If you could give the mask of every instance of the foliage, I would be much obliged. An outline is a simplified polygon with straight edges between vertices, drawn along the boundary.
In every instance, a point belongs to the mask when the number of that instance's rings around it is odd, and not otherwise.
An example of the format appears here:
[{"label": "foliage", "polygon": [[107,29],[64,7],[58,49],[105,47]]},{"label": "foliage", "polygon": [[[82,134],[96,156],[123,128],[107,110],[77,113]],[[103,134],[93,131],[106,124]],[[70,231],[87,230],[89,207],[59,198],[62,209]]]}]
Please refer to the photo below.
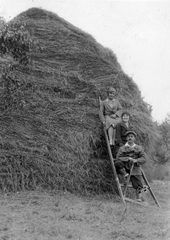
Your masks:
[{"label": "foliage", "polygon": [[[0,106],[1,110],[0,121],[0,129],[1,133],[0,144],[1,148],[0,175],[3,185],[3,189],[12,190],[34,188],[41,186],[67,190],[82,193],[91,192],[114,191],[114,184],[110,163],[108,159],[102,128],[98,117],[99,105],[98,97],[106,98],[106,88],[112,85],[116,88],[119,99],[124,109],[128,109],[132,117],[132,124],[136,129],[139,136],[138,140],[145,148],[147,152],[151,154],[155,134],[155,130],[147,104],[145,103],[135,82],[124,73],[114,53],[97,43],[93,37],[78,29],[56,15],[41,9],[33,8],[21,14],[7,24],[7,29],[5,41],[5,48],[0,60],[0,68],[3,72],[0,81]],[[10,45],[6,44],[12,38],[15,44]],[[24,55],[28,61],[20,61]],[[10,64],[11,68],[5,68]]]},{"label": "foliage", "polygon": [[160,135],[156,142],[156,161],[160,164],[164,164],[169,161],[170,161],[170,114],[168,114],[164,121],[159,125],[158,126],[159,133]]},{"label": "foliage", "polygon": [[17,101],[16,93],[20,87],[20,82],[17,78],[16,74],[17,71],[23,69],[21,68],[29,63],[29,53],[31,49],[31,41],[30,37],[23,24],[21,24],[21,21],[16,21],[9,26],[6,22],[2,20],[1,22],[0,37],[0,49],[1,59],[3,59],[2,64],[2,74],[1,87],[4,89],[1,92],[1,102],[0,106],[1,108],[1,112],[12,110],[17,106],[21,105],[22,101]]}]

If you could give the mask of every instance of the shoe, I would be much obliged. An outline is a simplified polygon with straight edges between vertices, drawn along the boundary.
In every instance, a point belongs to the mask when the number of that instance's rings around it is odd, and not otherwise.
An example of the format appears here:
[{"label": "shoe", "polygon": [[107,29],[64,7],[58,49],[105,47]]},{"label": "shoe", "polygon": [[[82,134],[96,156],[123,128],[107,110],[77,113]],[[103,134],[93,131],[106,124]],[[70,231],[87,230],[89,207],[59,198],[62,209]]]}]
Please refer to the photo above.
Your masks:
[{"label": "shoe", "polygon": [[148,186],[144,186],[142,190],[145,194],[148,190]]},{"label": "shoe", "polygon": [[145,197],[143,196],[143,192],[141,188],[141,191],[137,192],[137,197],[136,201],[141,202],[145,202]]},{"label": "shoe", "polygon": [[141,193],[137,193],[137,197],[136,201],[141,202],[142,200],[142,194]]},{"label": "shoe", "polygon": [[124,177],[128,174],[125,169],[124,167],[118,170],[119,174],[120,174]]},{"label": "shoe", "polygon": [[126,178],[128,178],[129,174],[127,173],[123,176]]},{"label": "shoe", "polygon": [[123,185],[126,186],[128,181],[128,178],[129,174],[127,172],[124,176],[123,174]]},{"label": "shoe", "polygon": [[142,188],[139,186],[136,190],[136,197],[137,197],[136,201],[141,202],[142,200]]}]

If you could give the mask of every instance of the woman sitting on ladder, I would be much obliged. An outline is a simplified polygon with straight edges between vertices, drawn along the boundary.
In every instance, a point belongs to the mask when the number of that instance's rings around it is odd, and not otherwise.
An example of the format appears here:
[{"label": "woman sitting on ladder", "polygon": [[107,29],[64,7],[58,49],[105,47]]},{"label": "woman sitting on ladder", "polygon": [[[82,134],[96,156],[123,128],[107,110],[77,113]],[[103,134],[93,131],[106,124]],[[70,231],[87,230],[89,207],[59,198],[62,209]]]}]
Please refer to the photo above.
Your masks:
[{"label": "woman sitting on ladder", "polygon": [[112,87],[110,87],[107,93],[108,96],[107,99],[101,102],[100,106],[99,117],[105,127],[106,125],[106,129],[108,133],[108,135],[110,146],[114,146],[115,142],[116,126],[120,121],[121,123],[121,116],[120,118],[122,108],[120,102],[116,99],[115,98],[116,90]]}]

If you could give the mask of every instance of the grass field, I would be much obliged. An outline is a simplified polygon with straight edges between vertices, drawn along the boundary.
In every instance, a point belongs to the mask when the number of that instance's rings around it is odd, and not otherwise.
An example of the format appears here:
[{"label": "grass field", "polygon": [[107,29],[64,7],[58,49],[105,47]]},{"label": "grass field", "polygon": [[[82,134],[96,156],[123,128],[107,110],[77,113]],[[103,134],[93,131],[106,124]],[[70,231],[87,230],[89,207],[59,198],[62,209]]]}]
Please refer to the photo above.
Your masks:
[{"label": "grass field", "polygon": [[133,240],[139,239],[158,240],[170,240],[170,182],[152,182],[152,188],[154,191],[161,206],[161,208],[157,207],[147,193],[146,198],[148,202],[148,206],[146,207],[128,203],[125,211],[124,207],[115,196],[107,195],[84,198],[73,195],[67,192],[45,192],[39,191],[23,192],[12,194],[2,194],[0,198],[0,240],[20,240],[27,239],[36,240],[51,240],[55,239],[60,240],[70,239],[77,240],[102,240],[111,239],[122,240],[126,239]]}]

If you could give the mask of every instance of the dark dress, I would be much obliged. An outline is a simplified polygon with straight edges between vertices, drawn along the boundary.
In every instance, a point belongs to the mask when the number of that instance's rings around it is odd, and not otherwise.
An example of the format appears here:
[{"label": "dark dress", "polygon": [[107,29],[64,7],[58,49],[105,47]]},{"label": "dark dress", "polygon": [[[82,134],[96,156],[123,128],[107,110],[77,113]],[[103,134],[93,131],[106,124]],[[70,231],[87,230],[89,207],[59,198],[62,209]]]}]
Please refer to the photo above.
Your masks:
[{"label": "dark dress", "polygon": [[127,142],[126,137],[126,132],[130,130],[133,130],[131,125],[132,124],[128,123],[128,127],[123,121],[119,123],[118,123],[116,127],[116,144],[118,148],[121,146],[122,146]]}]

